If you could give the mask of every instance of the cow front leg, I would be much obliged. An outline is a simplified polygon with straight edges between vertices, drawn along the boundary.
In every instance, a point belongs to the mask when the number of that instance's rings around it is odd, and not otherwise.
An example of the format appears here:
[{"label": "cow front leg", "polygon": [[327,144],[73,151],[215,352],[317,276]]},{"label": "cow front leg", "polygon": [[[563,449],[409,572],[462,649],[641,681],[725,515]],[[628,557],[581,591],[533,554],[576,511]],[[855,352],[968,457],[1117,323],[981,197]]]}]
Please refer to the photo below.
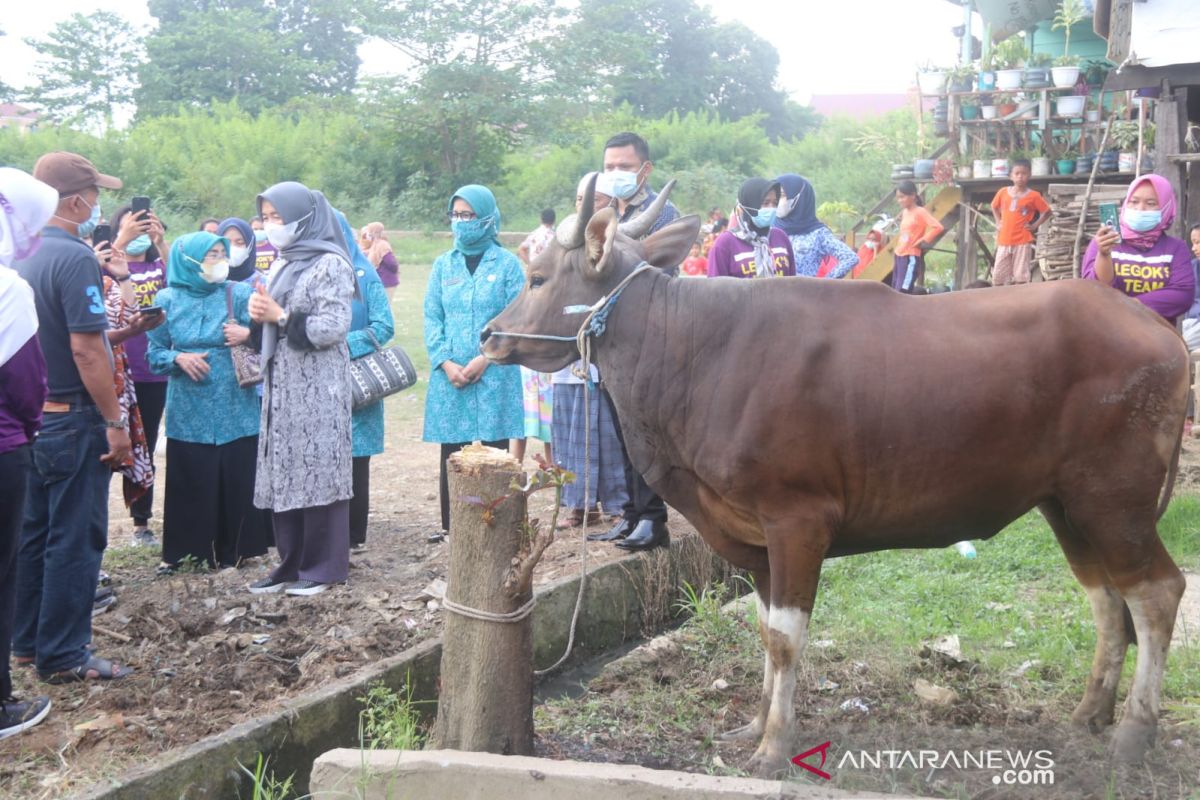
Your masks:
[{"label": "cow front leg", "polygon": [[1136,666],[1133,681],[1125,703],[1122,719],[1116,730],[1111,746],[1114,758],[1127,763],[1138,763],[1155,743],[1162,679],[1178,606],[1186,585],[1185,579],[1163,551],[1168,564],[1156,571],[1157,577],[1143,581],[1124,592],[1124,599],[1130,610],[1138,641]]},{"label": "cow front leg", "polygon": [[769,572],[756,572],[754,573],[755,581],[758,629],[764,650],[763,684],[757,714],[750,723],[724,733],[717,737],[718,741],[737,741],[753,739],[758,740],[763,734],[771,705],[774,681],[769,646],[769,623],[770,603],[769,598],[770,586],[769,582],[770,578]]},{"label": "cow front leg", "polygon": [[764,682],[764,692],[769,686],[770,700],[759,746],[747,765],[747,769],[755,775],[770,778],[787,768],[793,753],[792,744],[794,729],[794,697],[796,682],[796,664],[806,642],[810,611],[797,607],[772,605],[770,609],[767,639],[766,678]]}]

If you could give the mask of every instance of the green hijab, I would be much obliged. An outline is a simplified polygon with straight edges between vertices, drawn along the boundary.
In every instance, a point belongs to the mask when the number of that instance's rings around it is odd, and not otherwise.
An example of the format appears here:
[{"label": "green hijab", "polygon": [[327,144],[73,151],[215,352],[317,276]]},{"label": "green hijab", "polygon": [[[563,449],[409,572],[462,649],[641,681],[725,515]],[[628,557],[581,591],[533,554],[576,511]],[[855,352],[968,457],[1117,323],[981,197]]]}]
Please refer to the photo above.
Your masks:
[{"label": "green hijab", "polygon": [[484,252],[494,243],[499,245],[498,235],[500,230],[501,218],[493,193],[486,187],[479,185],[466,185],[457,190],[450,199],[447,209],[448,213],[452,211],[455,198],[468,202],[477,219],[466,221],[452,221],[451,226],[454,236],[454,248],[466,255],[477,255]]},{"label": "green hijab", "polygon": [[227,255],[231,247],[227,238],[203,231],[199,231],[182,235],[171,244],[167,270],[167,285],[181,290],[191,295],[201,297],[216,291],[223,284],[212,284],[204,280],[201,275],[201,266],[207,253],[218,243],[224,244]]}]

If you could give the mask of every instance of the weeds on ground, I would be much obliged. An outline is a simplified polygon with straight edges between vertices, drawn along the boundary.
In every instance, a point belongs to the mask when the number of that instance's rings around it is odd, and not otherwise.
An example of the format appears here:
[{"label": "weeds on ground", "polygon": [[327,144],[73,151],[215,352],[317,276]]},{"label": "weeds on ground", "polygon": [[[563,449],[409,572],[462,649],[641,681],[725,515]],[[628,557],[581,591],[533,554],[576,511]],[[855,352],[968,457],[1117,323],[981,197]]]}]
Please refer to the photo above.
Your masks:
[{"label": "weeds on ground", "polygon": [[253,782],[253,792],[251,800],[304,800],[311,795],[295,798],[293,789],[294,773],[282,780],[277,779],[273,771],[268,771],[269,759],[259,752],[256,762],[255,769],[252,771],[238,761],[238,766]]},{"label": "weeds on ground", "polygon": [[426,738],[420,723],[420,718],[415,706],[411,681],[406,678],[406,682],[399,692],[393,691],[381,683],[371,684],[366,695],[357,699],[365,706],[359,715],[359,730],[360,748],[367,749],[421,750]]}]

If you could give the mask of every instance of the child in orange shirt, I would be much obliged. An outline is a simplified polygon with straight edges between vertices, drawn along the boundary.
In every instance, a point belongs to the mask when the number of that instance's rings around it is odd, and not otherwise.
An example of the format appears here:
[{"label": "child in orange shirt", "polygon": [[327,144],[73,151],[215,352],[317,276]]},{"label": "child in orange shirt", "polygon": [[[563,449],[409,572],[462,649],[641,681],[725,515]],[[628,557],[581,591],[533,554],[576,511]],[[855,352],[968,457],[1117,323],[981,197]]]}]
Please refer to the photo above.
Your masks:
[{"label": "child in orange shirt", "polygon": [[1028,283],[1031,278],[1031,264],[1035,231],[1051,217],[1051,210],[1041,194],[1027,187],[1032,167],[1028,160],[1018,159],[1013,162],[1010,176],[1013,185],[999,190],[992,201],[992,210],[997,223],[996,252],[993,274],[993,285],[998,286],[1014,283]]},{"label": "child in orange shirt", "polygon": [[900,221],[900,233],[896,248],[892,276],[892,288],[904,293],[914,294],[923,283],[925,269],[924,254],[944,231],[944,226],[924,207],[916,186],[912,181],[902,181],[897,186],[896,199],[902,210]]}]

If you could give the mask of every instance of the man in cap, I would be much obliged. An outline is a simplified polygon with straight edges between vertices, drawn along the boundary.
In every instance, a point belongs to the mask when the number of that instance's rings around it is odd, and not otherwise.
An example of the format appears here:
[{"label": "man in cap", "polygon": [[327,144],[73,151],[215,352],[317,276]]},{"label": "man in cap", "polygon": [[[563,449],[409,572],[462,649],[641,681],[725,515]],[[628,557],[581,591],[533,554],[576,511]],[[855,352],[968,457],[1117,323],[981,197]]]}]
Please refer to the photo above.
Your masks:
[{"label": "man in cap", "polygon": [[34,662],[42,679],[51,683],[124,677],[132,671],[92,654],[87,647],[91,640],[91,615],[103,552],[107,544],[108,488],[112,470],[127,460],[130,450],[128,422],[121,409],[115,388],[99,262],[94,250],[83,241],[100,221],[100,189],[121,189],[121,180],[101,173],[84,157],[68,152],[51,152],[38,159],[32,175],[58,192],[57,207],[42,234],[42,246],[31,256],[14,265],[32,288],[39,322],[38,337],[46,361],[48,395],[43,408],[42,429],[33,446],[33,460],[18,553],[17,611],[12,653],[18,662]]}]

